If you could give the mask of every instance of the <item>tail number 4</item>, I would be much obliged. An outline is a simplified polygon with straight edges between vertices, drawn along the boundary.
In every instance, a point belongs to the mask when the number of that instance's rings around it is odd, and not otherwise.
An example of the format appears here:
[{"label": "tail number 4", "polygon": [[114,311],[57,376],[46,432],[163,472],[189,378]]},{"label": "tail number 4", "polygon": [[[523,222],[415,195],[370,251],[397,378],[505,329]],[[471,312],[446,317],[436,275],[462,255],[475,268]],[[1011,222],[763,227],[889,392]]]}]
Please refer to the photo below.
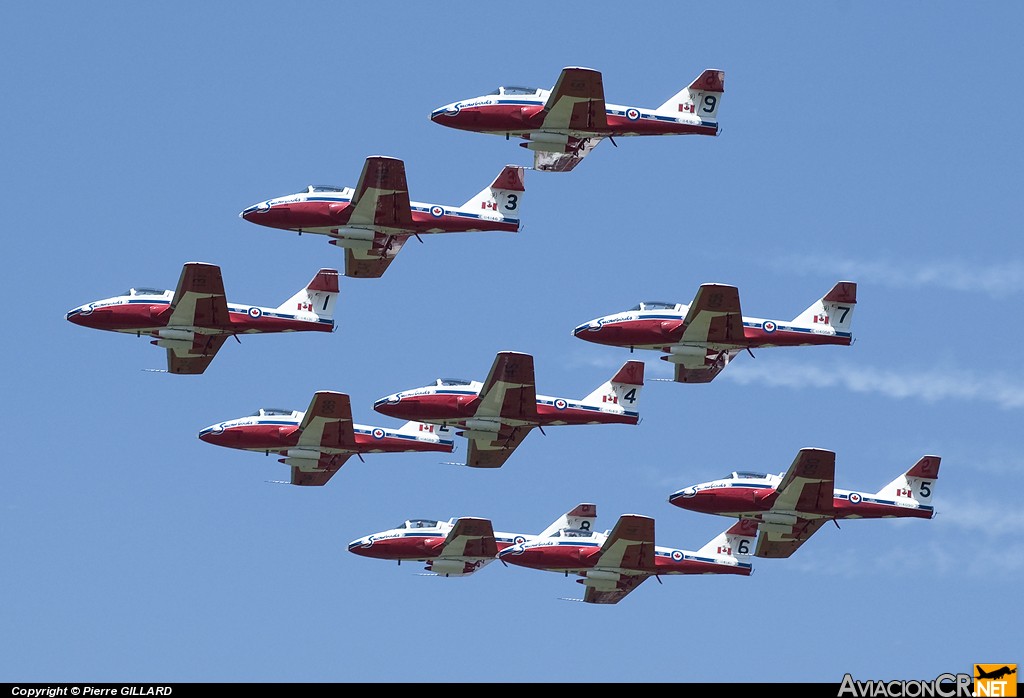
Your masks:
[{"label": "tail number 4", "polygon": [[636,399],[636,388],[633,388],[623,395],[623,400],[629,402],[631,405],[635,403]]}]

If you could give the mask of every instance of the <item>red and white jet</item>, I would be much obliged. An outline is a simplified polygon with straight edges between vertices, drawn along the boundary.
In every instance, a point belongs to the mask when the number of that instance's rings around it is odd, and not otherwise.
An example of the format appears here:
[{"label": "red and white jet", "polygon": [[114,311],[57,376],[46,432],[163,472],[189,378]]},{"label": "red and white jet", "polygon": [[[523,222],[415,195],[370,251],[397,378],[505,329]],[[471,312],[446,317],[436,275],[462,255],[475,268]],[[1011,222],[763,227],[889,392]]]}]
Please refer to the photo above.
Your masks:
[{"label": "red and white jet", "polygon": [[438,379],[431,385],[395,393],[376,400],[373,409],[388,416],[461,428],[457,434],[470,440],[466,465],[473,467],[496,468],[501,466],[534,428],[559,425],[603,424],[635,424],[639,422],[638,403],[643,384],[644,363],[639,361],[627,361],[611,379],[580,400],[540,395],[536,393],[533,356],[506,350],[497,354],[484,383],[463,379]]},{"label": "red and white jet", "polygon": [[503,168],[491,184],[461,206],[410,202],[404,161],[391,157],[373,156],[367,158],[356,187],[308,186],[306,191],[261,202],[243,210],[239,216],[248,221],[270,227],[298,232],[328,235],[330,243],[346,249],[345,276],[372,278],[382,276],[409,237],[429,234],[486,231],[518,232],[524,193],[524,167],[510,165]]},{"label": "red and white jet", "polygon": [[604,138],[613,139],[618,136],[651,136],[691,134],[717,136],[719,132],[718,109],[724,89],[724,71],[708,68],[687,86],[657,108],[642,108],[605,103],[602,73],[585,67],[564,67],[552,90],[529,87],[502,86],[488,94],[451,103],[434,110],[429,118],[436,123],[457,129],[524,139],[520,145],[534,151],[534,170],[569,172]]},{"label": "red and white jet", "polygon": [[756,521],[760,532],[755,555],[766,558],[788,558],[828,520],[872,518],[932,518],[935,512],[931,503],[941,458],[934,455],[923,456],[912,467],[875,493],[835,489],[835,452],[816,448],[805,448],[800,450],[788,470],[780,475],[751,472],[733,472],[728,477],[687,487],[669,495],[669,503],[684,509]]},{"label": "red and white jet", "polygon": [[644,302],[626,311],[600,317],[578,326],[572,332],[577,338],[600,344],[664,352],[662,359],[675,365],[674,381],[686,383],[707,383],[714,379],[739,352],[762,347],[828,345],[850,345],[853,340],[851,328],[857,288],[854,282],[840,281],[827,293],[792,320],[772,320],[743,316],[736,286],[710,283],[702,284],[691,304],[656,302]]},{"label": "red and white jet", "polygon": [[323,486],[354,454],[362,460],[363,453],[385,453],[439,451],[451,453],[454,449],[454,439],[448,438],[449,429],[431,424],[408,422],[397,430],[353,423],[349,394],[329,391],[317,391],[306,412],[267,408],[261,408],[250,416],[221,422],[202,429],[198,436],[203,441],[220,446],[280,455],[279,461],[291,467],[291,485]]},{"label": "red and white jet", "polygon": [[130,289],[122,295],[96,301],[74,308],[66,314],[66,319],[75,324],[91,328],[152,337],[151,344],[167,349],[167,372],[179,374],[203,374],[228,337],[246,334],[310,331],[331,332],[335,329],[333,313],[339,291],[337,270],[321,269],[308,284],[276,308],[227,303],[220,267],[209,263],[191,262],[184,265],[175,291],[140,287]]},{"label": "red and white jet", "polygon": [[612,530],[603,534],[589,529],[583,530],[567,528],[546,537],[517,543],[498,552],[501,562],[547,571],[579,575],[577,582],[586,586],[583,602],[598,604],[616,604],[651,576],[690,574],[732,574],[750,576],[752,569],[749,559],[756,536],[756,523],[741,520],[714,538],[696,552],[655,546],[655,520],[646,516],[629,514],[621,516]]},{"label": "red and white jet", "polygon": [[425,568],[431,575],[449,577],[470,575],[495,560],[500,552],[510,546],[553,535],[565,528],[589,530],[596,518],[596,506],[592,504],[581,504],[561,517],[539,535],[495,532],[489,519],[468,517],[454,518],[446,522],[427,519],[412,519],[395,528],[359,538],[348,545],[349,552],[365,557],[396,561],[400,566],[403,561],[427,563]]}]

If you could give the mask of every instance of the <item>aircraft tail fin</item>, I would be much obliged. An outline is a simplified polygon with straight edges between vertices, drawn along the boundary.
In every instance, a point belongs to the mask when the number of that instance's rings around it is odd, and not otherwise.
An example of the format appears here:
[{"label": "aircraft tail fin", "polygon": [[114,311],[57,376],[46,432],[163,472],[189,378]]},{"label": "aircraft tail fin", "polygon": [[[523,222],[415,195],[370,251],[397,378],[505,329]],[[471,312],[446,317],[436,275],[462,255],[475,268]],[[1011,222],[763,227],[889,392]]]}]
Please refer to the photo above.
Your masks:
[{"label": "aircraft tail fin", "polygon": [[338,271],[334,269],[321,269],[307,286],[300,290],[276,309],[287,313],[306,312],[314,314],[317,318],[325,320],[332,320],[335,304],[339,294]]},{"label": "aircraft tail fin", "polygon": [[699,555],[717,558],[725,558],[730,562],[739,563],[748,562],[755,550],[758,531],[758,526],[756,520],[750,519],[739,519],[735,524],[712,539],[698,551]]},{"label": "aircraft tail fin", "polygon": [[403,436],[411,436],[421,441],[428,441],[445,444],[454,444],[454,437],[452,431],[449,427],[427,423],[412,421],[408,421],[396,431]]},{"label": "aircraft tail fin", "polygon": [[924,455],[912,467],[877,492],[876,496],[882,498],[903,501],[911,500],[923,505],[930,505],[934,491],[935,482],[938,476],[941,457],[933,455]]},{"label": "aircraft tail fin", "polygon": [[585,530],[593,530],[593,524],[596,519],[597,513],[595,504],[587,503],[581,503],[571,510],[557,519],[538,536],[542,538],[550,537],[553,533],[567,528]]},{"label": "aircraft tail fin", "polygon": [[658,113],[677,116],[681,113],[693,114],[707,121],[717,122],[717,111],[724,89],[724,71],[715,69],[707,69],[685,88],[677,93],[657,109]]},{"label": "aircraft tail fin", "polygon": [[834,285],[828,293],[811,305],[793,320],[794,324],[806,325],[820,327],[830,327],[838,334],[851,335],[852,315],[857,302],[857,283],[850,281],[840,281]]},{"label": "aircraft tail fin", "polygon": [[634,412],[638,410],[639,399],[644,383],[644,362],[635,360],[625,362],[614,376],[581,400],[586,405],[599,406],[606,410],[626,412]]},{"label": "aircraft tail fin", "polygon": [[519,218],[525,192],[524,176],[525,168],[521,166],[511,165],[506,165],[491,184],[465,203],[461,208],[477,215],[496,214],[508,218]]}]

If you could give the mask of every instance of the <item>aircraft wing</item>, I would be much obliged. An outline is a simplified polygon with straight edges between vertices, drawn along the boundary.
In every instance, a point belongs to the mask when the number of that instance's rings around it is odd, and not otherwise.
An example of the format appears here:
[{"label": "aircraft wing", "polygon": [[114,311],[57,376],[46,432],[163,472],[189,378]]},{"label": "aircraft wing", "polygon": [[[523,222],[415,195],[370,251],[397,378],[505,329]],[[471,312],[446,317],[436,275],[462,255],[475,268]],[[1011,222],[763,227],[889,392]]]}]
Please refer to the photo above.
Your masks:
[{"label": "aircraft wing", "polygon": [[[377,278],[383,275],[405,243],[409,236],[405,235],[389,235],[377,234],[371,247],[367,250],[357,250],[350,248],[346,248],[345,267],[345,276],[363,278]],[[376,237],[381,237],[381,241],[377,241]]]},{"label": "aircraft wing", "polygon": [[761,531],[759,535],[755,551],[755,556],[765,558],[785,558],[790,556],[819,529],[828,519],[823,518],[811,519],[800,519],[786,531],[776,529]]},{"label": "aircraft wing", "polygon": [[179,354],[175,348],[167,348],[168,372],[178,374],[202,374],[209,365],[229,335],[206,335],[196,334],[191,348],[187,353]]},{"label": "aircraft wing", "polygon": [[654,551],[654,543],[655,521],[650,517],[635,515],[622,515],[602,546],[596,566],[594,567],[649,571],[655,570]]},{"label": "aircraft wing", "polygon": [[560,172],[568,172],[575,168],[604,138],[597,136],[585,137],[581,138],[570,136],[565,147],[565,152],[535,151],[534,158],[534,169],[539,171]]},{"label": "aircraft wing", "polygon": [[624,576],[617,582],[618,588],[613,591],[600,591],[592,587],[587,587],[583,600],[588,603],[609,605],[618,603],[647,579],[649,575],[634,575]]},{"label": "aircraft wing", "polygon": [[475,414],[478,418],[501,418],[502,423],[538,423],[533,356],[527,354],[512,352],[500,352],[496,357],[479,394],[480,403]]},{"label": "aircraft wing", "polygon": [[578,67],[567,67],[562,70],[540,114],[543,118],[542,129],[560,131],[592,131],[607,128],[607,118],[602,76],[600,72],[591,69]]},{"label": "aircraft wing", "polygon": [[324,486],[331,478],[344,464],[350,458],[352,454],[324,454],[317,460],[311,459],[285,458],[280,461],[291,465],[291,484],[305,486]]},{"label": "aircraft wing", "polygon": [[673,357],[673,359],[679,358],[683,361],[675,363],[675,370],[674,381],[684,383],[707,383],[713,380],[739,352],[738,350],[719,350],[709,349],[701,353],[690,356]]},{"label": "aircraft wing", "polygon": [[352,212],[347,224],[355,227],[359,225],[398,228],[409,228],[412,224],[411,206],[408,191],[404,161],[395,158],[379,156],[370,156],[366,160],[351,202]]},{"label": "aircraft wing", "polygon": [[171,303],[171,314],[167,326],[217,328],[227,327],[230,323],[229,316],[220,267],[212,264],[193,262],[184,265]]},{"label": "aircraft wing", "polygon": [[314,396],[299,426],[300,432],[296,447],[317,450],[339,449],[345,450],[354,448],[356,444],[354,434],[350,398],[347,394],[328,391],[318,391]]},{"label": "aircraft wing", "polygon": [[469,517],[463,517],[458,519],[444,541],[441,556],[447,558],[477,557],[482,558],[495,558],[498,553],[492,523],[488,519]]},{"label": "aircraft wing", "polygon": [[601,570],[613,570],[621,574],[614,590],[602,590],[588,585],[583,601],[598,604],[615,604],[640,585],[655,569],[654,549],[655,523],[653,518],[636,515],[622,515],[619,519],[602,546],[595,568]]},{"label": "aircraft wing", "polygon": [[500,431],[496,434],[494,439],[470,438],[466,465],[471,467],[490,468],[496,468],[501,467],[532,430],[531,426],[512,426],[503,425]]},{"label": "aircraft wing", "polygon": [[822,449],[806,448],[800,450],[776,490],[777,496],[772,506],[773,511],[782,511],[828,517],[834,513],[835,452]]},{"label": "aircraft wing", "polygon": [[684,321],[684,331],[679,343],[700,345],[715,344],[735,344],[745,338],[738,289],[734,286],[719,284],[702,284],[689,308]]}]

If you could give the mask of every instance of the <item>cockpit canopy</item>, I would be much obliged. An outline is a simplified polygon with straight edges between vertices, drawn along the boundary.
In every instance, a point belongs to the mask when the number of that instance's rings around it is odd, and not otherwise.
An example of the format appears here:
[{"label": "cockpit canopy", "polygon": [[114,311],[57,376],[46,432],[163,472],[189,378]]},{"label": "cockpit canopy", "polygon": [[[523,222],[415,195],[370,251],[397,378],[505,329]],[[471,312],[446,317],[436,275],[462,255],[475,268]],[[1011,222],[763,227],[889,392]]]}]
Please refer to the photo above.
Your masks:
[{"label": "cockpit canopy", "polygon": [[438,521],[434,520],[418,519],[413,520],[407,520],[395,529],[409,529],[432,528],[438,528]]},{"label": "cockpit canopy", "polygon": [[326,192],[333,192],[338,193],[343,192],[346,188],[326,185],[309,185],[307,189],[307,193]]},{"label": "cockpit canopy", "polygon": [[643,301],[638,305],[630,309],[633,311],[654,310],[663,309],[675,310],[677,304],[658,301]]},{"label": "cockpit canopy", "polygon": [[127,296],[162,296],[168,292],[164,289],[160,289],[144,287],[139,287],[137,288],[132,288],[120,295]]},{"label": "cockpit canopy", "polygon": [[438,378],[435,384],[438,386],[467,386],[471,384],[471,380],[462,379],[442,378]]},{"label": "cockpit canopy", "polygon": [[593,536],[593,532],[589,530],[579,529],[570,529],[562,529],[553,533],[551,537],[559,537],[574,538],[591,537]]},{"label": "cockpit canopy", "polygon": [[765,479],[769,476],[765,473],[743,471],[736,471],[729,474],[725,479]]},{"label": "cockpit canopy", "polygon": [[491,96],[511,95],[520,96],[531,96],[539,94],[540,88],[516,86],[501,86],[487,94]]},{"label": "cockpit canopy", "polygon": [[288,410],[276,408],[260,408],[250,416],[256,417],[275,416],[290,416],[294,413],[292,410]]}]

